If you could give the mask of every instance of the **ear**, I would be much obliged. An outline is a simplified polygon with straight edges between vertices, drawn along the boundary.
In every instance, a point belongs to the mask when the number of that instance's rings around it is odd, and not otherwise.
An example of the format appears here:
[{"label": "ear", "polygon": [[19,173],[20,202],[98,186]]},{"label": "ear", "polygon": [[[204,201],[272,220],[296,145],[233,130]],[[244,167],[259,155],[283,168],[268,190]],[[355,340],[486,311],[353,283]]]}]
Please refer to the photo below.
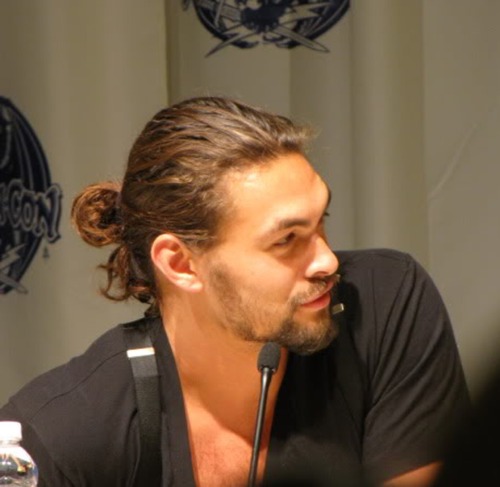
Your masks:
[{"label": "ear", "polygon": [[160,234],[153,242],[151,249],[151,258],[156,270],[164,276],[168,281],[187,292],[197,292],[201,290],[203,286],[196,271],[195,265],[192,252],[188,248],[179,238],[171,234]]}]

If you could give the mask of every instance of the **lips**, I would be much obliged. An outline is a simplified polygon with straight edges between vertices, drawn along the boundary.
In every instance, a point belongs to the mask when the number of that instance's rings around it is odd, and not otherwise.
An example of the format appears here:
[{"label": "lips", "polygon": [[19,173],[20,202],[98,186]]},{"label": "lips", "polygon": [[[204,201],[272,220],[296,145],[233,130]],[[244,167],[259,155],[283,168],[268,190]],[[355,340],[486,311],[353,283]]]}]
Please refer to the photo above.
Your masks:
[{"label": "lips", "polygon": [[330,281],[327,285],[321,292],[320,294],[317,294],[306,301],[301,305],[305,307],[316,308],[322,308],[326,306],[330,303],[330,292],[333,287],[336,283],[336,281]]}]

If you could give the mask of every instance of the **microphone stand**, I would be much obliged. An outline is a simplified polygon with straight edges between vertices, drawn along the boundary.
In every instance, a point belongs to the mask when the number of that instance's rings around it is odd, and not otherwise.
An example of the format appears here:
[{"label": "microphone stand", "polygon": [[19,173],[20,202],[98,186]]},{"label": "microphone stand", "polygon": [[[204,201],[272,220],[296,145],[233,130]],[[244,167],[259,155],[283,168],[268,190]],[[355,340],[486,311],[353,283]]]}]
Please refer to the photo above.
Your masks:
[{"label": "microphone stand", "polygon": [[256,422],[248,482],[248,487],[254,487],[256,483],[257,468],[258,464],[264,419],[268,393],[273,373],[277,370],[280,357],[280,347],[274,343],[267,343],[263,348],[259,356],[258,368],[261,372],[261,387]]},{"label": "microphone stand", "polygon": [[265,408],[267,400],[268,391],[273,372],[271,368],[266,367],[262,369],[261,382],[261,390],[258,408],[253,447],[250,467],[250,471],[248,485],[250,487],[254,487],[256,480],[256,474],[263,426],[263,422],[265,413]]}]

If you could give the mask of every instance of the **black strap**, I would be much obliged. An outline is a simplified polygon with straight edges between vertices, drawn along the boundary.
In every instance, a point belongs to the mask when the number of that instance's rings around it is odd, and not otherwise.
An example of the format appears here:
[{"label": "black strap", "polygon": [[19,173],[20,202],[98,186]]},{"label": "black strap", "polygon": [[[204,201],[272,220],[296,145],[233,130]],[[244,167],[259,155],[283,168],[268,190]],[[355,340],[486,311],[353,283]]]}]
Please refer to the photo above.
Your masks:
[{"label": "black strap", "polygon": [[134,378],[139,420],[141,445],[139,462],[133,486],[140,487],[155,487],[161,485],[162,472],[161,447],[161,410],[159,384],[159,377],[154,350],[149,333],[152,321],[140,320],[135,322],[123,325],[124,334],[128,357],[131,365]]}]

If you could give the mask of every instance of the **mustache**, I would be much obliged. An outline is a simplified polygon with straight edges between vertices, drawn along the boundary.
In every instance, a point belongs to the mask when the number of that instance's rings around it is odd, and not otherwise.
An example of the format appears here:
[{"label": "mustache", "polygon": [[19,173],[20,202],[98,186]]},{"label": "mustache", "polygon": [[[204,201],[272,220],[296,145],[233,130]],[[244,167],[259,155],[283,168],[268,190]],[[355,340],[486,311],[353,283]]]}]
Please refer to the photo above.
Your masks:
[{"label": "mustache", "polygon": [[331,275],[323,277],[314,278],[310,279],[311,287],[308,291],[303,292],[297,295],[294,299],[294,304],[299,305],[308,302],[312,298],[316,296],[320,296],[328,287],[332,286],[331,292],[335,291],[336,286],[340,283],[340,274],[336,273]]}]

